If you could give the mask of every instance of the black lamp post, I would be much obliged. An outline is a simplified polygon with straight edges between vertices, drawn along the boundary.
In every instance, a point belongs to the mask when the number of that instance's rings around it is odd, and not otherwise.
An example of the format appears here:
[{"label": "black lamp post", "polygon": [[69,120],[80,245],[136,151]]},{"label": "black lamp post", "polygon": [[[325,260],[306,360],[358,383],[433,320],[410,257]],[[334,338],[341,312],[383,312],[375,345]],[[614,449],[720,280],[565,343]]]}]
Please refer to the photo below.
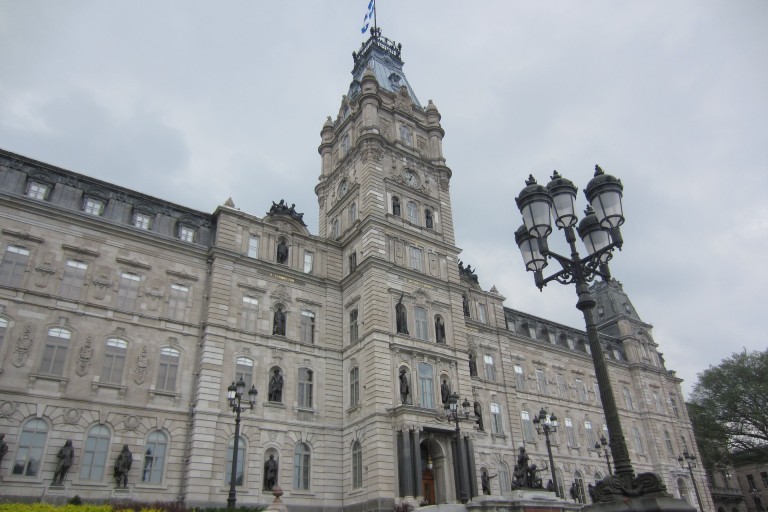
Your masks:
[{"label": "black lamp post", "polygon": [[696,467],[696,459],[695,455],[690,454],[687,449],[683,451],[683,455],[678,456],[678,462],[680,463],[681,467],[685,468],[687,462],[687,468],[689,472],[696,496],[699,507],[699,510],[704,511],[701,499],[699,493],[698,488],[693,472],[693,467]]},{"label": "black lamp post", "polygon": [[605,436],[601,435],[599,443],[596,442],[594,447],[600,457],[600,450],[602,447],[604,457],[605,457],[609,475],[613,475],[610,463],[610,454],[608,448],[609,443]]},{"label": "black lamp post", "polygon": [[448,397],[448,402],[445,406],[446,412],[446,418],[450,421],[455,421],[456,462],[458,469],[459,498],[462,503],[466,503],[469,499],[468,484],[465,465],[463,459],[463,452],[461,443],[460,424],[460,419],[469,419],[470,407],[470,402],[466,399],[461,403],[462,411],[459,410],[459,395],[455,392]]},{"label": "black lamp post", "polygon": [[557,432],[558,422],[554,414],[548,415],[546,410],[542,408],[537,416],[533,417],[533,423],[536,429],[538,435],[544,435],[549,459],[553,484],[555,488],[556,496],[561,497],[560,495],[555,466],[553,460],[550,438],[550,434]]},{"label": "black lamp post", "polygon": [[[234,380],[227,390],[227,399],[232,411],[236,413],[235,428],[235,434],[233,448],[233,453],[230,477],[230,485],[227,503],[228,509],[234,509],[236,502],[236,493],[237,473],[240,426],[241,419],[240,415],[243,410],[241,406],[241,400],[245,392],[246,385],[242,376],[236,385]],[[251,411],[256,402],[256,397],[258,393],[254,384],[247,392]]]},{"label": "black lamp post", "polygon": [[[616,472],[610,478],[614,480],[610,486],[604,481],[597,484],[596,493],[600,501],[632,497],[641,497],[647,494],[666,494],[666,488],[658,475],[645,473],[636,478],[623,433],[605,359],[593,315],[596,302],[589,291],[588,283],[598,276],[605,280],[610,279],[608,264],[614,249],[621,248],[623,241],[619,228],[624,222],[621,199],[623,188],[620,180],[604,173],[599,166],[595,166],[595,175],[586,188],[585,193],[590,204],[576,230],[577,217],[574,204],[577,190],[573,183],[555,172],[546,188],[537,184],[531,175],[516,201],[525,223],[515,233],[516,242],[522,253],[526,269],[534,273],[535,283],[540,290],[553,280],[563,284],[575,284],[578,298],[576,306],[583,314],[610,439],[610,444]],[[564,231],[571,253],[570,257],[560,255],[548,249],[547,236],[552,232],[551,217],[554,217],[556,226]],[[546,278],[541,274],[549,259],[556,260],[563,269]],[[577,250],[575,231],[579,234],[587,249],[588,255],[582,259]]]}]

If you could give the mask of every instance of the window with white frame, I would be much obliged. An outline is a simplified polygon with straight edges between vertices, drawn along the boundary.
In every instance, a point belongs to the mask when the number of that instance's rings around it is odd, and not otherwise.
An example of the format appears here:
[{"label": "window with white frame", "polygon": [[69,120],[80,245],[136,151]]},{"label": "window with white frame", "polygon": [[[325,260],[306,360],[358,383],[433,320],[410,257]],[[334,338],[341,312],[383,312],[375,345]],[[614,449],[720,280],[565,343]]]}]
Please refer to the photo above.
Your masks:
[{"label": "window with white frame", "polygon": [[486,305],[482,303],[477,303],[478,309],[478,320],[482,323],[486,323],[488,322],[487,317],[487,312]]},{"label": "window with white frame", "polygon": [[295,490],[310,490],[310,451],[309,447],[306,443],[300,442],[296,446],[294,452],[294,471],[293,486]]},{"label": "window with white frame", "polygon": [[418,368],[420,389],[421,407],[430,409],[434,409],[434,374],[433,367],[426,363],[419,363]]},{"label": "window with white frame", "polygon": [[[238,455],[236,469],[235,486],[242,486],[244,482],[244,470],[246,450],[246,437],[240,436],[238,440]],[[234,450],[234,442],[235,438],[231,437],[228,441],[227,446],[227,455],[225,469],[224,473],[225,477],[225,485],[230,485],[231,481],[231,472]]]},{"label": "window with white frame", "polygon": [[424,340],[428,340],[428,326],[427,311],[424,307],[414,306],[414,316],[415,334],[418,339]]},{"label": "window with white frame", "polygon": [[238,383],[241,379],[246,385],[246,389],[249,389],[254,384],[253,371],[254,362],[252,359],[245,357],[236,357],[235,378]]},{"label": "window with white frame", "polygon": [[304,260],[303,273],[312,273],[313,267],[314,256],[313,252],[308,251],[304,250]]},{"label": "window with white frame", "polygon": [[644,449],[643,445],[641,432],[637,426],[633,426],[632,428],[635,447],[636,453],[640,454],[644,454]]},{"label": "window with white frame", "polygon": [[579,401],[585,403],[587,402],[587,391],[583,381],[581,378],[576,378],[574,382]]},{"label": "window with white frame", "polygon": [[88,214],[96,216],[102,215],[104,208],[105,202],[97,199],[87,197],[84,201],[83,206],[83,211]]},{"label": "window with white frame", "polygon": [[69,259],[65,264],[59,293],[63,297],[68,299],[77,300],[80,298],[85,281],[88,265],[81,261]]},{"label": "window with white frame", "polygon": [[493,356],[490,354],[484,354],[484,362],[486,377],[487,381],[495,382],[496,378],[496,374]]},{"label": "window with white frame", "polygon": [[145,230],[151,229],[151,218],[149,214],[141,212],[135,212],[133,219],[133,223],[134,227]]},{"label": "window with white frame", "polygon": [[360,395],[359,368],[360,367],[354,366],[350,371],[349,377],[350,377],[349,383],[350,387],[350,407],[354,407],[359,405]]},{"label": "window with white frame", "polygon": [[299,368],[298,389],[298,407],[312,408],[313,400],[313,371],[307,368]]},{"label": "window with white frame", "polygon": [[196,233],[196,229],[190,226],[184,225],[180,225],[178,233],[179,233],[179,239],[183,241],[190,242],[190,243],[195,241]]},{"label": "window with white frame", "polygon": [[419,271],[423,271],[423,258],[421,249],[411,246],[409,247],[410,261],[410,265],[412,269]]},{"label": "window with white frame", "polygon": [[567,399],[568,397],[566,381],[564,375],[560,373],[556,374],[556,379],[559,396],[560,398]]},{"label": "window with white frame", "polygon": [[101,383],[118,384],[122,384],[128,344],[128,342],[120,338],[113,337],[106,339],[104,357],[101,374],[99,379]]},{"label": "window with white frame", "polygon": [[180,358],[180,352],[174,348],[168,347],[163,347],[160,351],[160,356],[158,364],[158,371],[156,383],[156,389],[166,391],[175,391]]},{"label": "window with white frame", "polygon": [[357,489],[362,488],[363,473],[362,462],[362,451],[360,441],[354,441],[352,448],[352,485],[353,489]]},{"label": "window with white frame", "polygon": [[135,310],[141,278],[139,275],[129,272],[123,272],[122,271],[117,295],[116,306],[122,309],[131,310]]},{"label": "window with white frame", "polygon": [[162,431],[152,431],[147,437],[146,446],[144,452],[144,457],[141,480],[142,482],[154,484],[158,484],[162,483],[168,443],[167,437]]},{"label": "window with white frame", "polygon": [[183,285],[173,283],[170,288],[167,317],[174,319],[184,321],[187,307],[189,288]]},{"label": "window with white frame", "polygon": [[596,442],[596,437],[590,421],[585,419],[584,423],[585,435],[586,435],[587,449],[591,449],[595,446]]},{"label": "window with white frame", "polygon": [[634,404],[632,396],[630,391],[628,387],[624,386],[622,389],[626,407],[628,411],[634,411]]},{"label": "window with white frame", "polygon": [[40,200],[45,200],[47,197],[50,190],[50,186],[46,184],[40,182],[34,181],[28,181],[27,194],[28,197]]},{"label": "window with white frame", "polygon": [[300,335],[302,343],[310,344],[314,344],[315,322],[315,314],[310,311],[303,310],[301,313]]},{"label": "window with white frame", "polygon": [[568,446],[572,448],[576,448],[577,446],[576,434],[574,428],[572,420],[569,418],[565,418],[565,424],[567,440]]},{"label": "window with white frame", "polygon": [[524,441],[530,443],[535,442],[535,436],[533,426],[530,415],[528,411],[521,411],[521,422],[523,434]]},{"label": "window with white frame", "polygon": [[22,247],[10,245],[6,248],[0,268],[0,284],[12,287],[20,287],[22,283],[26,267],[30,253],[28,249]]},{"label": "window with white frame", "polygon": [[61,376],[63,375],[71,332],[62,328],[49,328],[40,365],[39,372],[42,374]]},{"label": "window with white frame", "polygon": [[502,422],[501,411],[500,407],[498,403],[490,403],[491,421],[491,429],[493,434],[503,434],[503,429]]},{"label": "window with white frame", "polygon": [[516,385],[518,392],[525,390],[525,378],[523,368],[520,364],[514,364],[515,379]]},{"label": "window with white frame", "polygon": [[417,206],[414,201],[408,201],[406,205],[407,215],[408,221],[414,224],[419,224],[419,211]]},{"label": "window with white frame", "polygon": [[354,309],[349,312],[349,327],[350,343],[356,343],[358,340],[358,309]]},{"label": "window with white frame", "polygon": [[259,255],[260,237],[256,235],[250,235],[248,245],[247,256],[251,258],[258,258]]},{"label": "window with white frame", "polygon": [[83,480],[101,482],[104,476],[111,435],[109,429],[102,425],[94,425],[88,432],[81,456],[80,479]]},{"label": "window with white frame", "polygon": [[28,477],[37,477],[40,472],[48,433],[48,425],[43,419],[35,418],[26,422],[23,427],[20,434],[16,453],[11,473],[17,475]]},{"label": "window with white frame", "polygon": [[255,297],[247,296],[243,296],[242,309],[242,325],[244,330],[252,332],[257,331],[258,313],[258,307],[259,301]]},{"label": "window with white frame", "polygon": [[544,394],[548,394],[548,389],[545,370],[538,368],[535,371],[537,384],[539,393]]}]

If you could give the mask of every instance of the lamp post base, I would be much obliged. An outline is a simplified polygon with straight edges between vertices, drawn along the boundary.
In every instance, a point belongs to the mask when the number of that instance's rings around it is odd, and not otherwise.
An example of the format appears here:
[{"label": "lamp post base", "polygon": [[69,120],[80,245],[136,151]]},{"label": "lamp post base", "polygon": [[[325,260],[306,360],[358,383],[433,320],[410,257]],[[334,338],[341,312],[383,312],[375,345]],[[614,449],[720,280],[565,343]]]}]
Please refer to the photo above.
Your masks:
[{"label": "lamp post base", "polygon": [[648,512],[696,512],[697,509],[683,500],[674,498],[668,493],[666,488],[659,476],[653,473],[641,473],[628,484],[617,475],[612,475],[599,482],[595,488],[595,503],[586,507],[582,510],[593,512],[614,512],[625,511]]},{"label": "lamp post base", "polygon": [[625,497],[621,499],[605,502],[596,503],[582,508],[582,512],[625,512],[629,511],[636,512],[695,512],[698,510],[683,500],[674,498],[670,496],[639,496],[637,497]]}]

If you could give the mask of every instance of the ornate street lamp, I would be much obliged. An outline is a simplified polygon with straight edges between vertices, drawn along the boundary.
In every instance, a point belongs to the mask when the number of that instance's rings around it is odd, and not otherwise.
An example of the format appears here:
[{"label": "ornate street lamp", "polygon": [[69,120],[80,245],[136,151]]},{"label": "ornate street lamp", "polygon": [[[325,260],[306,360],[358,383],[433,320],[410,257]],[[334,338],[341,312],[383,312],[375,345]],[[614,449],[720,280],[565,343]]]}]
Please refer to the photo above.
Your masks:
[{"label": "ornate street lamp", "polygon": [[[236,413],[235,426],[235,434],[233,446],[233,453],[230,477],[230,485],[227,503],[227,508],[234,509],[236,502],[236,489],[237,475],[238,455],[240,431],[240,415],[243,410],[241,406],[241,400],[245,392],[246,384],[241,376],[236,385],[234,380],[227,390],[227,399],[232,411]],[[251,411],[256,403],[256,397],[258,392],[253,384],[248,392],[250,407]]]},{"label": "ornate street lamp", "polygon": [[[575,284],[578,298],[576,306],[583,314],[610,439],[610,446],[613,456],[615,473],[597,485],[596,494],[599,501],[637,497],[653,494],[668,494],[661,478],[653,473],[643,473],[636,478],[630,459],[610,381],[606,363],[593,315],[596,302],[590,293],[588,284],[598,276],[605,280],[610,279],[608,264],[614,249],[621,249],[623,242],[619,228],[624,222],[621,199],[623,190],[621,181],[605,173],[596,164],[594,176],[584,191],[591,206],[585,212],[585,216],[575,229],[578,220],[574,204],[577,190],[573,183],[555,172],[546,188],[538,184],[531,175],[516,201],[525,223],[514,234],[523,257],[526,270],[534,272],[535,283],[540,290],[553,280],[563,284]],[[552,230],[550,217],[554,217],[556,226],[563,231],[571,252],[571,256],[563,256],[549,250],[547,239]],[[563,269],[545,278],[542,273],[549,260],[555,260]],[[583,258],[579,255],[576,245],[576,230],[590,254]]]},{"label": "ornate street lamp", "polygon": [[697,466],[696,461],[695,455],[690,454],[687,449],[683,451],[683,454],[678,457],[678,461],[683,469],[685,468],[687,462],[687,468],[689,472],[693,485],[699,507],[699,510],[704,511],[698,488],[693,472],[693,468]]},{"label": "ornate street lamp", "polygon": [[599,443],[597,441],[594,446],[599,457],[600,455],[600,450],[602,447],[604,457],[605,457],[609,475],[613,475],[612,470],[610,463],[610,453],[608,447],[609,442],[604,435],[601,435]]},{"label": "ornate street lamp", "polygon": [[557,479],[555,466],[553,460],[550,438],[550,434],[556,432],[558,427],[558,422],[556,417],[554,414],[548,415],[546,410],[542,408],[537,416],[533,417],[533,423],[536,429],[538,435],[544,435],[551,470],[552,480],[555,490],[556,496],[561,497],[560,494]]},{"label": "ornate street lamp", "polygon": [[461,404],[462,410],[459,410],[459,395],[455,392],[449,396],[448,401],[445,405],[446,417],[448,421],[455,421],[455,429],[456,463],[458,468],[459,498],[462,503],[467,503],[469,499],[468,484],[466,471],[463,460],[463,452],[461,443],[460,424],[460,420],[469,418],[471,404],[466,398]]}]

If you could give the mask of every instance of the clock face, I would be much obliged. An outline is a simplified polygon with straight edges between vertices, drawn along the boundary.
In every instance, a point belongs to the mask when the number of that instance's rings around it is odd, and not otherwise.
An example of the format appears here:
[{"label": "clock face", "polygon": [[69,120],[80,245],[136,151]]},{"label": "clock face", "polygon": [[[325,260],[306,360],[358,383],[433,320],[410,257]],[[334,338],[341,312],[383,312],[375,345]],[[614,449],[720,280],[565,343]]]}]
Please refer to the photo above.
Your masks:
[{"label": "clock face", "polygon": [[403,179],[406,185],[414,188],[419,186],[419,179],[415,172],[408,170],[403,173]]}]

